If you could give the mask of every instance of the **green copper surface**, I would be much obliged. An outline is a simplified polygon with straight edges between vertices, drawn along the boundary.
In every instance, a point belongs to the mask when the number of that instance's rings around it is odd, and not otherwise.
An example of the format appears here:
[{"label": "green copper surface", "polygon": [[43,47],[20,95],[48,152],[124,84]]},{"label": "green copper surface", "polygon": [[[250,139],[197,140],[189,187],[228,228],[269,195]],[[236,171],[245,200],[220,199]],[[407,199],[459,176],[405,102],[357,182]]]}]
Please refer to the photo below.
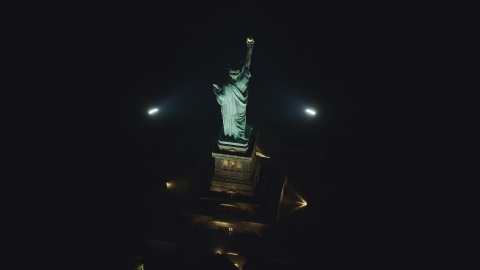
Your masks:
[{"label": "green copper surface", "polygon": [[[223,133],[225,142],[229,141],[243,145],[245,141],[248,145],[248,139],[245,134],[246,120],[246,107],[248,99],[248,92],[247,88],[249,80],[251,76],[249,69],[251,61],[251,56],[253,49],[253,39],[247,39],[247,46],[248,48],[245,63],[242,68],[229,68],[229,74],[230,76],[220,88],[218,85],[213,84],[215,94],[217,101],[221,107],[221,111],[223,122]],[[227,137],[231,137],[231,139],[227,139]]]},{"label": "green copper surface", "polygon": [[230,136],[226,136],[223,131],[224,130],[222,127],[219,133],[218,140],[219,143],[223,145],[227,145],[243,147],[247,147],[249,142],[250,136],[252,131],[252,127],[246,124],[245,129],[245,138],[235,138]]}]

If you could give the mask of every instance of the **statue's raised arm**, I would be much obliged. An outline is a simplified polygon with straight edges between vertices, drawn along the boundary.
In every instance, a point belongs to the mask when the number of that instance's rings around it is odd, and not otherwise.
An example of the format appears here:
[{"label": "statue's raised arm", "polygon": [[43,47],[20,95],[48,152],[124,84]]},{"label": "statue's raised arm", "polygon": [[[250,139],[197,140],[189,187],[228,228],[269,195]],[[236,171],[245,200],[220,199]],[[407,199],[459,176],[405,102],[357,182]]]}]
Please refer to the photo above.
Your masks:
[{"label": "statue's raised arm", "polygon": [[246,58],[245,62],[244,67],[248,69],[251,63],[251,55],[253,51],[254,44],[254,40],[253,39],[249,37],[246,41],[246,44],[249,49],[248,49]]}]

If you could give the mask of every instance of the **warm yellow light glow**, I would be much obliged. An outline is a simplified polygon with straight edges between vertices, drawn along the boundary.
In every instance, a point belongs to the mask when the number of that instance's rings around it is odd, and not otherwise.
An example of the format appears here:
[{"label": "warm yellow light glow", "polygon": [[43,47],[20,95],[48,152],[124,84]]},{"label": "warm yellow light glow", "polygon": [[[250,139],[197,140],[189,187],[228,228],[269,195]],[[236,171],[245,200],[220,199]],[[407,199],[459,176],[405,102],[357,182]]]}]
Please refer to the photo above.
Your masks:
[{"label": "warm yellow light glow", "polygon": [[307,206],[307,202],[303,197],[298,194],[298,192],[292,189],[292,190],[295,194],[300,200],[300,201],[296,203],[300,205],[300,206],[295,209],[295,210],[299,208],[305,207]]},{"label": "warm yellow light glow", "polygon": [[232,207],[237,207],[235,205],[231,204],[226,204],[223,203],[219,205],[221,206]]},{"label": "warm yellow light glow", "polygon": [[171,183],[170,182],[166,182],[167,189],[169,187],[171,187]]},{"label": "warm yellow light glow", "polygon": [[229,223],[218,221],[214,221],[213,220],[214,224],[220,225],[224,227],[227,227],[231,224]]},{"label": "warm yellow light glow", "polygon": [[296,204],[298,204],[302,206],[302,207],[307,205],[307,202],[305,201],[299,201],[301,202],[296,202]]},{"label": "warm yellow light glow", "polygon": [[290,211],[293,212],[300,209],[304,207],[303,205],[300,205],[298,206],[292,210]]},{"label": "warm yellow light glow", "polygon": [[301,196],[298,194],[298,192],[292,189],[292,190],[295,194],[301,201],[301,202],[306,204],[306,200]]},{"label": "warm yellow light glow", "polygon": [[227,252],[226,254],[235,256],[239,256],[237,255],[239,254],[231,252]]},{"label": "warm yellow light glow", "polygon": [[265,158],[271,158],[257,151],[256,154],[257,156]]}]

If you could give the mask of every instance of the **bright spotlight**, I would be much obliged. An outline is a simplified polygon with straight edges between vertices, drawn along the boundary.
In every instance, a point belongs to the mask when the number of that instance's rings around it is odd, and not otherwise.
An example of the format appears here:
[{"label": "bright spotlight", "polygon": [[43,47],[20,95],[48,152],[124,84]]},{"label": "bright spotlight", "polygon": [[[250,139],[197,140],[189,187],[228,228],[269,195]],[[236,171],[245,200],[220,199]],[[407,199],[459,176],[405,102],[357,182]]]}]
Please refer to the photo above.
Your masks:
[{"label": "bright spotlight", "polygon": [[307,202],[303,200],[299,202],[297,202],[295,203],[301,206],[299,207],[303,207],[307,206]]},{"label": "bright spotlight", "polygon": [[311,115],[316,115],[316,112],[314,110],[310,109],[306,109],[306,112]]},{"label": "bright spotlight", "polygon": [[149,110],[149,112],[148,112],[150,115],[155,113],[159,110],[156,108],[154,109]]},{"label": "bright spotlight", "polygon": [[308,206],[307,205],[307,203],[303,197],[299,195],[297,191],[293,190],[293,191],[295,194],[300,200],[300,202],[296,202],[300,205],[299,208],[304,207]]},{"label": "bright spotlight", "polygon": [[171,183],[170,182],[166,182],[166,187],[168,187],[166,188],[171,187]]}]

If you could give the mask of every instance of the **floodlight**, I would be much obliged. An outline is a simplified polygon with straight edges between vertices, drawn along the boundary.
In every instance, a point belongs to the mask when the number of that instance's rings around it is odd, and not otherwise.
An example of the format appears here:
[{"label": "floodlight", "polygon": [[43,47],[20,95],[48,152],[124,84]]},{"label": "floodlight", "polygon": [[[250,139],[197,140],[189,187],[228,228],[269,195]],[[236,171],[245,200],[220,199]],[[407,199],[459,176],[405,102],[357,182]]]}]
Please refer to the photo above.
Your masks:
[{"label": "floodlight", "polygon": [[159,110],[156,108],[154,109],[149,110],[149,112],[148,112],[150,115],[155,113]]},{"label": "floodlight", "polygon": [[310,109],[306,109],[306,112],[311,115],[315,115],[316,113],[314,110]]}]

